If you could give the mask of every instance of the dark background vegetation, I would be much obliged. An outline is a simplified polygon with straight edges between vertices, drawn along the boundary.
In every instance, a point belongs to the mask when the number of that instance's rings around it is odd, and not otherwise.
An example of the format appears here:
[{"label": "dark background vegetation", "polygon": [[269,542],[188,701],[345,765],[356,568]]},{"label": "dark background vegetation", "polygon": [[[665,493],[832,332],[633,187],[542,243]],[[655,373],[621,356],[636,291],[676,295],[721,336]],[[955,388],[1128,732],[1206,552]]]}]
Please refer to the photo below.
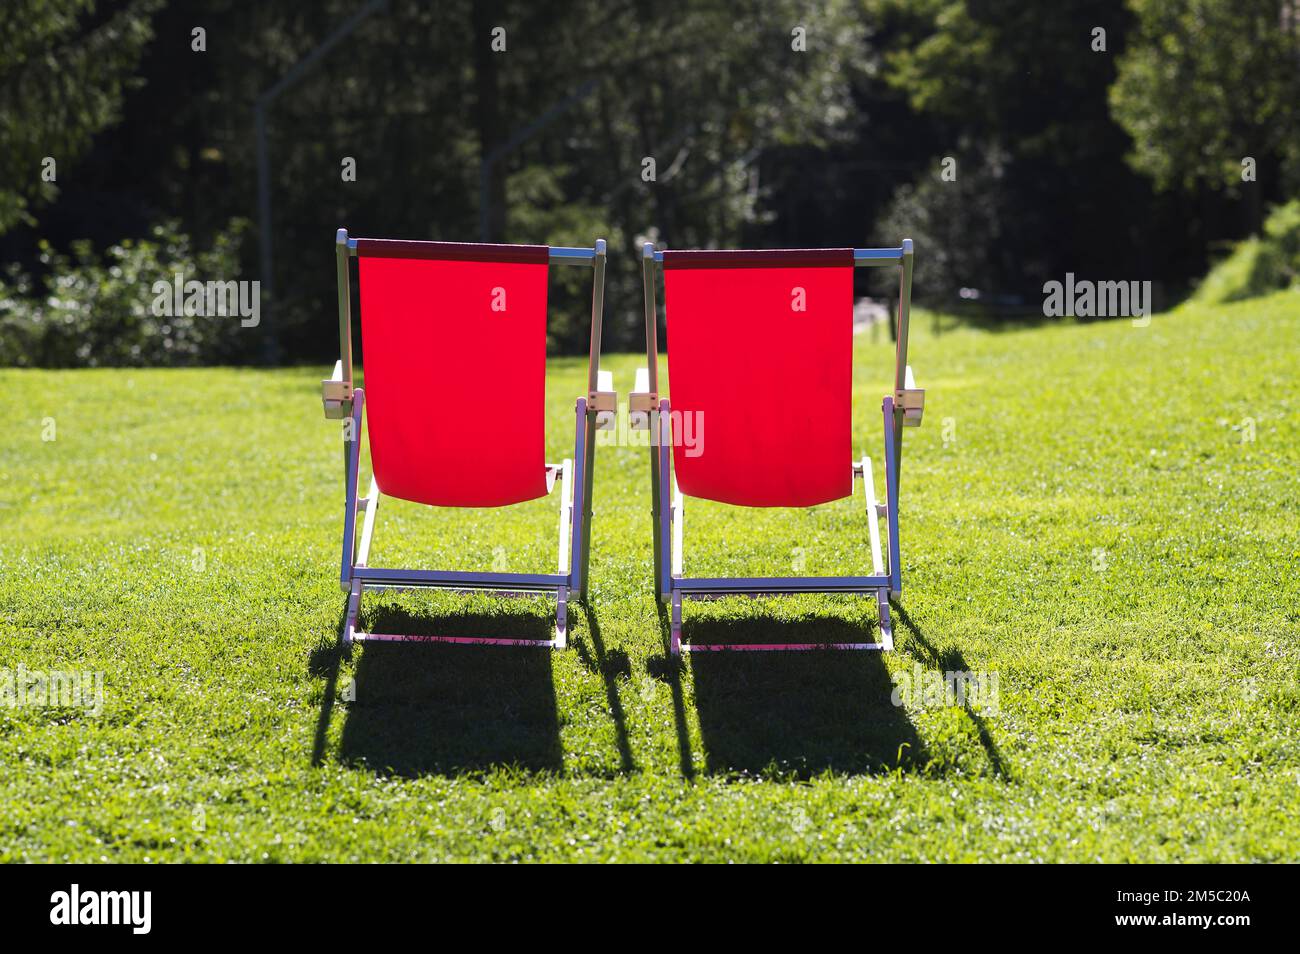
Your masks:
[{"label": "dark background vegetation", "polygon": [[[917,299],[946,310],[973,299],[990,317],[1039,307],[1043,282],[1065,276],[1156,281],[1166,305],[1187,293],[1228,241],[1257,233],[1270,210],[1297,194],[1300,172],[1300,4],[1290,0],[863,0],[809,4],[779,0],[508,2],[390,0],[301,75],[269,108],[274,275],[260,274],[254,104],[367,1],[237,0],[6,0],[0,42],[0,363],[57,365],[325,359],[337,352],[333,234],[342,225],[355,235],[468,241],[480,238],[480,161],[494,153],[486,238],[495,241],[588,245],[599,235],[611,242],[606,347],[636,348],[640,315],[639,243],[649,238],[667,247],[863,245],[917,241]],[[261,328],[241,332],[236,322],[160,320],[148,314],[151,282],[180,268],[199,280],[274,279]],[[554,284],[553,349],[581,350],[588,294],[577,269]],[[533,136],[505,151],[512,138],[558,104],[566,108]],[[506,52],[490,49],[495,26],[506,28]],[[1241,160],[1256,160],[1257,181],[1242,182]],[[356,182],[341,179],[343,157],[356,159]],[[41,180],[44,157],[57,160],[56,181]],[[944,157],[956,159],[956,181],[939,177]],[[643,158],[656,159],[656,181],[642,181]],[[806,30],[806,52],[791,50],[794,28]],[[206,30],[206,50],[192,50],[194,27]],[[1094,50],[1096,27],[1105,29],[1105,51]]]}]

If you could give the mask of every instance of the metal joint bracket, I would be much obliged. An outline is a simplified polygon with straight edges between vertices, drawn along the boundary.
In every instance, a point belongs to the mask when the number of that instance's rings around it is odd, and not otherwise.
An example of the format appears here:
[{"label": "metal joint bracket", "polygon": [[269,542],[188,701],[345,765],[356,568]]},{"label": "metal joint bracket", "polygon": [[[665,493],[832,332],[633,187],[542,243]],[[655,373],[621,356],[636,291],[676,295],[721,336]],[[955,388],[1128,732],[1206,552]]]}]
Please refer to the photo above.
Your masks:
[{"label": "metal joint bracket", "polygon": [[671,657],[680,657],[682,650],[682,595],[680,591],[674,589],[671,596],[670,621],[670,634],[669,649]]},{"label": "metal joint bracket", "polygon": [[350,398],[340,399],[333,399],[324,396],[323,401],[324,416],[328,420],[344,420],[351,416],[353,404]]},{"label": "metal joint bracket", "polygon": [[552,644],[555,649],[567,649],[567,605],[569,594],[568,587],[558,587],[557,594],[556,626]]},{"label": "metal joint bracket", "polygon": [[350,593],[346,613],[342,642],[346,648],[353,643],[357,629],[360,601],[363,589],[363,582],[359,579],[353,579],[351,584],[345,587]]}]

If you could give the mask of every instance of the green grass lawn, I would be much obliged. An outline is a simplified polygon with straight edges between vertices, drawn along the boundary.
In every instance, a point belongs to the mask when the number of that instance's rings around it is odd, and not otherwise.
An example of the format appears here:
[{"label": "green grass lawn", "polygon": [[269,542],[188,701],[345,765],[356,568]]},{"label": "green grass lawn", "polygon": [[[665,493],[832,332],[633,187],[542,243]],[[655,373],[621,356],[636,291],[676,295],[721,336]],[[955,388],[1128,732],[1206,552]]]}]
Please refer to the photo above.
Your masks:
[{"label": "green grass lawn", "polygon": [[[0,450],[0,669],[103,671],[104,709],[0,706],[0,860],[1107,860],[1298,860],[1300,815],[1300,295],[1282,294],[1222,308],[1187,307],[1140,328],[1125,320],[1000,333],[915,331],[911,359],[928,399],[924,427],[906,432],[902,502],[904,586],[893,653],[714,654],[671,665],[650,583],[651,535],[647,451],[636,447],[598,448],[590,607],[572,609],[569,651],[452,646],[371,645],[343,655],[336,640],[346,598],[337,585],[343,495],[339,424],[322,418],[318,384],[326,369],[0,372],[14,432]],[[748,511],[687,501],[687,573],[862,572],[869,563],[865,523],[857,500],[801,512]],[[495,513],[436,512],[390,500],[381,509],[372,564],[552,570],[555,503],[545,500]],[[805,597],[687,604],[687,639],[862,638],[874,627],[874,600]],[[371,594],[362,607],[365,628],[545,636],[553,621],[550,603],[433,594]],[[892,677],[917,671],[997,674],[999,707],[891,703]],[[856,359],[861,448],[881,464],[880,402],[892,366],[890,344],[861,335]],[[555,361],[549,384],[552,459],[572,454],[572,401],[582,385],[581,363]],[[631,386],[636,357],[607,358],[620,392]]]}]

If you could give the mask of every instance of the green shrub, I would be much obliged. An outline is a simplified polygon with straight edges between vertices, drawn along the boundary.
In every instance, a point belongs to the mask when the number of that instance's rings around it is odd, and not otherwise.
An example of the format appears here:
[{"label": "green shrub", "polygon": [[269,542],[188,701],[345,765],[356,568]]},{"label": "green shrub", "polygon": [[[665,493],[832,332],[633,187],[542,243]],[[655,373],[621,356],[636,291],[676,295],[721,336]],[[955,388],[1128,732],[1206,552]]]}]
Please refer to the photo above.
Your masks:
[{"label": "green shrub", "polygon": [[196,365],[237,361],[253,353],[256,331],[242,327],[239,317],[157,313],[155,283],[172,284],[179,273],[186,280],[232,282],[240,277],[239,251],[246,222],[234,219],[207,250],[196,251],[189,236],[177,230],[175,222],[156,226],[147,240],[124,240],[97,254],[88,241],[73,242],[68,255],[41,244],[44,274],[38,281],[12,266],[0,279],[0,364],[37,367]]},{"label": "green shrub", "polygon": [[1271,293],[1277,290],[1300,286],[1300,199],[1274,208],[1263,226],[1263,236],[1249,238],[1237,243],[1230,254],[1211,269],[1196,291],[1193,299],[1204,304],[1215,304],[1241,300]]}]

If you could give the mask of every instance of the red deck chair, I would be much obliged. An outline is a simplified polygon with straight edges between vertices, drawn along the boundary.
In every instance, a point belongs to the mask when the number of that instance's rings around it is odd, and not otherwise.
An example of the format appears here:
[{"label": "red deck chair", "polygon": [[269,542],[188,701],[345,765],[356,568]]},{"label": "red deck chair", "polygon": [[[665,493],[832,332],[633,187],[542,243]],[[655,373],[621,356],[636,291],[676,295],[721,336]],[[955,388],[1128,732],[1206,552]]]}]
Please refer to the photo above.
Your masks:
[{"label": "red deck chair", "polygon": [[[429,641],[564,648],[567,637],[567,603],[571,595],[586,598],[595,428],[610,422],[616,399],[599,363],[606,244],[601,239],[590,249],[351,238],[340,228],[336,240],[341,357],[330,380],[322,382],[325,417],[344,420],[346,490],[341,582],[349,597],[343,640]],[[545,496],[560,485],[559,566],[556,574],[458,572],[370,567],[368,557],[381,494],[438,507],[500,507]],[[558,604],[554,639],[536,640],[469,636],[395,635],[359,632],[356,627],[361,597],[366,590],[421,587],[518,595],[554,594]],[[550,263],[587,265],[594,271],[587,395],[577,397],[574,458],[557,464],[545,461],[545,408],[548,272]],[[349,258],[357,257],[366,388],[353,387]],[[373,473],[367,495],[358,497],[362,411],[369,435]],[[355,536],[357,515],[364,516],[359,542]]]},{"label": "red deck chair", "polygon": [[[892,649],[889,597],[902,591],[897,519],[902,427],[921,423],[925,392],[915,388],[906,363],[913,251],[910,239],[897,248],[740,251],[657,251],[648,243],[643,248],[647,362],[631,397],[632,424],[651,427],[656,598],[671,603],[670,652],[714,650]],[[688,496],[751,507],[806,507],[849,497],[859,476],[863,484],[873,565],[871,574],[841,577],[700,578],[683,576],[683,497]],[[683,599],[809,592],[857,593],[876,597],[880,623],[879,642],[836,644],[682,644],[681,635]],[[895,390],[883,400],[886,503],[876,501],[870,458],[854,459],[855,432],[851,419],[853,307],[853,268],[892,265],[900,270]],[[656,295],[656,268],[663,272],[671,403],[658,392]],[[888,555],[882,555],[878,519],[887,521]]]}]

